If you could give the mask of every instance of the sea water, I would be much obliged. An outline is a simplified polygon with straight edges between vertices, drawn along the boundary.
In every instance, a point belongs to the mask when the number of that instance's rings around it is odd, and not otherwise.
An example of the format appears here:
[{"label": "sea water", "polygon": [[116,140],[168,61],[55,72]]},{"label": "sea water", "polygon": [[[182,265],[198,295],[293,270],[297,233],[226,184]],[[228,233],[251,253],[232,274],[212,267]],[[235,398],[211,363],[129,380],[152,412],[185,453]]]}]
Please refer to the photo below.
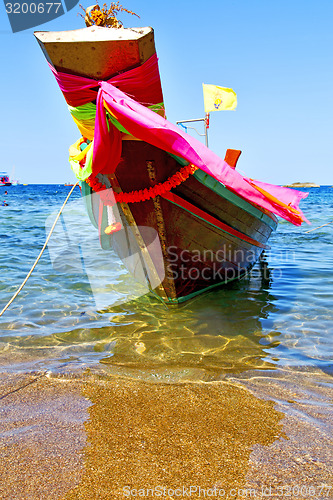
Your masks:
[{"label": "sea water", "polygon": [[[311,223],[296,227],[281,219],[277,230],[270,238],[271,249],[266,252],[264,275],[257,265],[249,277],[175,307],[168,308],[136,284],[112,249],[104,250],[99,248],[97,231],[88,220],[79,188],[75,189],[49,244],[24,288],[0,319],[0,370],[62,370],[72,368],[83,370],[95,364],[109,370],[120,370],[130,376],[215,379],[225,375],[257,370],[269,373],[275,370],[314,370],[332,374],[333,337],[332,333],[333,277],[333,224],[308,231],[333,221],[333,188],[329,186],[308,189],[309,195],[300,205]],[[68,194],[70,187],[59,185],[7,186],[8,195],[0,194],[9,204],[0,208],[0,310],[4,307],[26,276],[44,243],[54,217]],[[59,232],[66,234],[59,244]],[[75,231],[76,241],[70,238]]]},{"label": "sea water", "polygon": [[[42,386],[33,385],[35,397],[29,404],[29,382],[49,378],[67,382],[67,393],[74,381],[110,380],[112,389],[100,400],[100,384],[92,385],[89,397],[93,403],[86,429],[89,443],[99,436],[102,429],[107,431],[99,445],[109,440],[109,429],[117,409],[108,409],[109,399],[132,387],[130,411],[138,412],[140,425],[136,429],[141,436],[141,415],[158,413],[154,422],[160,421],[165,409],[157,396],[166,393],[172,395],[187,394],[181,408],[186,413],[189,404],[193,415],[189,429],[196,429],[198,415],[203,430],[206,422],[198,410],[207,404],[207,416],[212,417],[212,407],[223,413],[225,419],[213,433],[217,447],[228,445],[244,458],[247,484],[257,489],[258,497],[270,498],[271,489],[289,498],[331,498],[333,414],[332,317],[333,257],[332,248],[333,222],[333,187],[309,188],[309,196],[302,203],[302,208],[312,224],[296,227],[282,220],[269,241],[271,248],[249,276],[178,306],[167,307],[149,294],[144,286],[135,282],[113,250],[100,250],[97,232],[88,219],[79,188],[75,189],[52,235],[48,246],[22,291],[0,318],[0,376],[5,389],[2,398],[3,450],[8,464],[7,449],[11,450],[7,440],[20,432],[18,442],[24,448],[29,444],[29,429],[37,428],[37,443],[57,437],[52,426],[39,438],[38,426],[30,424],[38,415],[42,422],[54,411],[54,400],[43,400]],[[70,188],[61,185],[8,186],[7,206],[0,207],[1,226],[0,237],[0,310],[8,302],[31,268],[43,246],[47,235]],[[93,475],[109,461],[116,448],[112,445],[106,459],[101,447],[93,454],[98,464],[92,468]],[[281,430],[268,427],[274,438],[267,442],[255,437],[277,420],[281,422]],[[242,405],[243,400],[255,402],[258,408],[265,406],[267,414],[254,417],[251,406]],[[76,398],[67,394],[61,411],[67,410],[67,421],[72,419],[70,409]],[[119,470],[116,462],[116,474],[104,480],[109,495]],[[228,453],[220,459],[226,466],[221,472],[221,478],[226,477],[230,467]],[[156,398],[140,407],[138,391]],[[8,474],[15,486],[17,478],[9,460]],[[199,440],[194,454],[212,442]],[[244,443],[252,443],[250,459],[246,458]],[[132,450],[131,443],[121,442],[121,451]],[[26,481],[27,462],[23,462],[22,478]],[[102,426],[97,417],[99,410],[106,419]],[[84,397],[80,408],[92,405]],[[233,448],[232,443],[242,443],[243,449]],[[55,422],[62,421],[56,407]],[[50,460],[40,459],[37,469]],[[128,431],[129,441],[133,439],[131,427]],[[150,433],[159,432],[155,424]],[[172,421],[180,425],[176,414]],[[22,381],[17,387],[12,380]],[[223,434],[224,422],[228,432]],[[168,406],[174,401],[170,395]],[[64,386],[58,383],[54,390]],[[200,394],[200,402],[194,395]]]}]

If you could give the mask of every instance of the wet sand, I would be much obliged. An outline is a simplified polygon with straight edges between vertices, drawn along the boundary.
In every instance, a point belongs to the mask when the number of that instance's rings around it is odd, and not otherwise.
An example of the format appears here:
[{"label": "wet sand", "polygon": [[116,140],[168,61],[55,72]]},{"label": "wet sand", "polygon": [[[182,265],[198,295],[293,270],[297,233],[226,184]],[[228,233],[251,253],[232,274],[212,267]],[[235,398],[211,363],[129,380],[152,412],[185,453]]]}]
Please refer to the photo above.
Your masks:
[{"label": "wet sand", "polygon": [[[332,479],[328,456],[332,450],[329,433],[326,440],[316,432],[312,422],[308,424],[296,415],[287,418],[285,413],[276,409],[277,404],[264,398],[260,393],[260,383],[251,379],[242,385],[237,381],[155,383],[118,377],[104,377],[91,373],[83,379],[76,377],[49,378],[44,375],[1,375],[0,395],[1,423],[0,438],[0,497],[7,500],[43,499],[52,500],[136,498],[149,488],[165,488],[162,498],[178,498],[188,498],[189,489],[192,485],[191,498],[204,498],[203,491],[220,492],[220,498],[244,498],[244,490],[237,493],[239,489],[252,488],[252,495],[262,499],[262,487],[292,485],[299,479],[308,486],[326,484]],[[319,496],[300,496],[289,495],[288,498],[331,498],[326,494]],[[319,445],[321,459],[315,454]],[[272,498],[278,495],[272,494],[264,498]]]},{"label": "wet sand", "polygon": [[83,458],[80,453],[86,442],[86,436],[84,430],[84,422],[88,417],[87,409],[89,404],[81,395],[81,385],[74,381],[62,383],[58,380],[51,380],[44,376],[0,374],[0,498],[8,500],[58,499],[80,481],[83,465]]},{"label": "wet sand", "polygon": [[278,440],[267,447],[254,446],[250,459],[250,465],[247,477],[248,484],[259,490],[263,485],[267,488],[271,488],[273,492],[283,494],[285,498],[312,499],[310,498],[333,499],[333,389],[332,376],[321,371],[322,370],[294,371],[287,370],[274,373],[269,377],[254,372],[247,374],[242,382],[257,397],[267,399],[268,397],[275,402],[275,408],[285,414],[282,423],[287,438]]}]

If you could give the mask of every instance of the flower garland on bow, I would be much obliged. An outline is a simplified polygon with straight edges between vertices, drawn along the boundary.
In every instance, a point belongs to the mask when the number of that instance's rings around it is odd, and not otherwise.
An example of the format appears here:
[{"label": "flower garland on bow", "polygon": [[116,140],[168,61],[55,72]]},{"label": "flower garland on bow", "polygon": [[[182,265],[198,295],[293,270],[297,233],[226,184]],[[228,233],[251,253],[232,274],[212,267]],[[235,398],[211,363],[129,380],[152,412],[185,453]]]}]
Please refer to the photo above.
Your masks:
[{"label": "flower garland on bow", "polygon": [[181,184],[183,182],[199,168],[191,164],[190,164],[183,167],[168,179],[162,183],[157,184],[147,189],[128,192],[127,193],[123,192],[117,193],[112,190],[107,189],[105,185],[99,181],[92,175],[88,177],[85,181],[95,192],[99,192],[101,199],[105,205],[112,206],[116,203],[132,203],[144,201],[154,198],[159,195],[162,195]]}]

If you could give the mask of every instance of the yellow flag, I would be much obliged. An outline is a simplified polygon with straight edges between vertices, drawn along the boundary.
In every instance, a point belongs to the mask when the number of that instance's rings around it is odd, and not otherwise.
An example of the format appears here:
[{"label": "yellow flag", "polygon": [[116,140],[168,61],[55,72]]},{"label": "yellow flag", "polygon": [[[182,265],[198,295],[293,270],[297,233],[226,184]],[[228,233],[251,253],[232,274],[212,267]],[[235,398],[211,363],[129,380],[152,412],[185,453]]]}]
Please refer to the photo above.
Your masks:
[{"label": "yellow flag", "polygon": [[208,84],[203,84],[204,106],[206,114],[212,111],[227,110],[234,110],[237,105],[237,95],[232,89]]}]

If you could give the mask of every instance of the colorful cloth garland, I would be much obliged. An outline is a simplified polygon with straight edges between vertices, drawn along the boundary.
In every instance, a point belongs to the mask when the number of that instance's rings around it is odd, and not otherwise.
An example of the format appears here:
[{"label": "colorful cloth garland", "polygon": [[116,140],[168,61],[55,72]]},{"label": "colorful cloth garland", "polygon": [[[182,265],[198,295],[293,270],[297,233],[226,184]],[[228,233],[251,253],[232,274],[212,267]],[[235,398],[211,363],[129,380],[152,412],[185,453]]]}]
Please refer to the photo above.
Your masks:
[{"label": "colorful cloth garland", "polygon": [[183,167],[176,173],[164,182],[156,185],[147,189],[134,191],[126,193],[127,192],[116,193],[112,190],[106,189],[105,185],[98,181],[96,177],[92,176],[86,179],[87,184],[96,192],[99,192],[101,200],[103,201],[104,205],[112,206],[116,203],[132,203],[144,201],[151,199],[170,191],[171,189],[176,187],[186,180],[189,176],[199,169],[191,164]]}]

